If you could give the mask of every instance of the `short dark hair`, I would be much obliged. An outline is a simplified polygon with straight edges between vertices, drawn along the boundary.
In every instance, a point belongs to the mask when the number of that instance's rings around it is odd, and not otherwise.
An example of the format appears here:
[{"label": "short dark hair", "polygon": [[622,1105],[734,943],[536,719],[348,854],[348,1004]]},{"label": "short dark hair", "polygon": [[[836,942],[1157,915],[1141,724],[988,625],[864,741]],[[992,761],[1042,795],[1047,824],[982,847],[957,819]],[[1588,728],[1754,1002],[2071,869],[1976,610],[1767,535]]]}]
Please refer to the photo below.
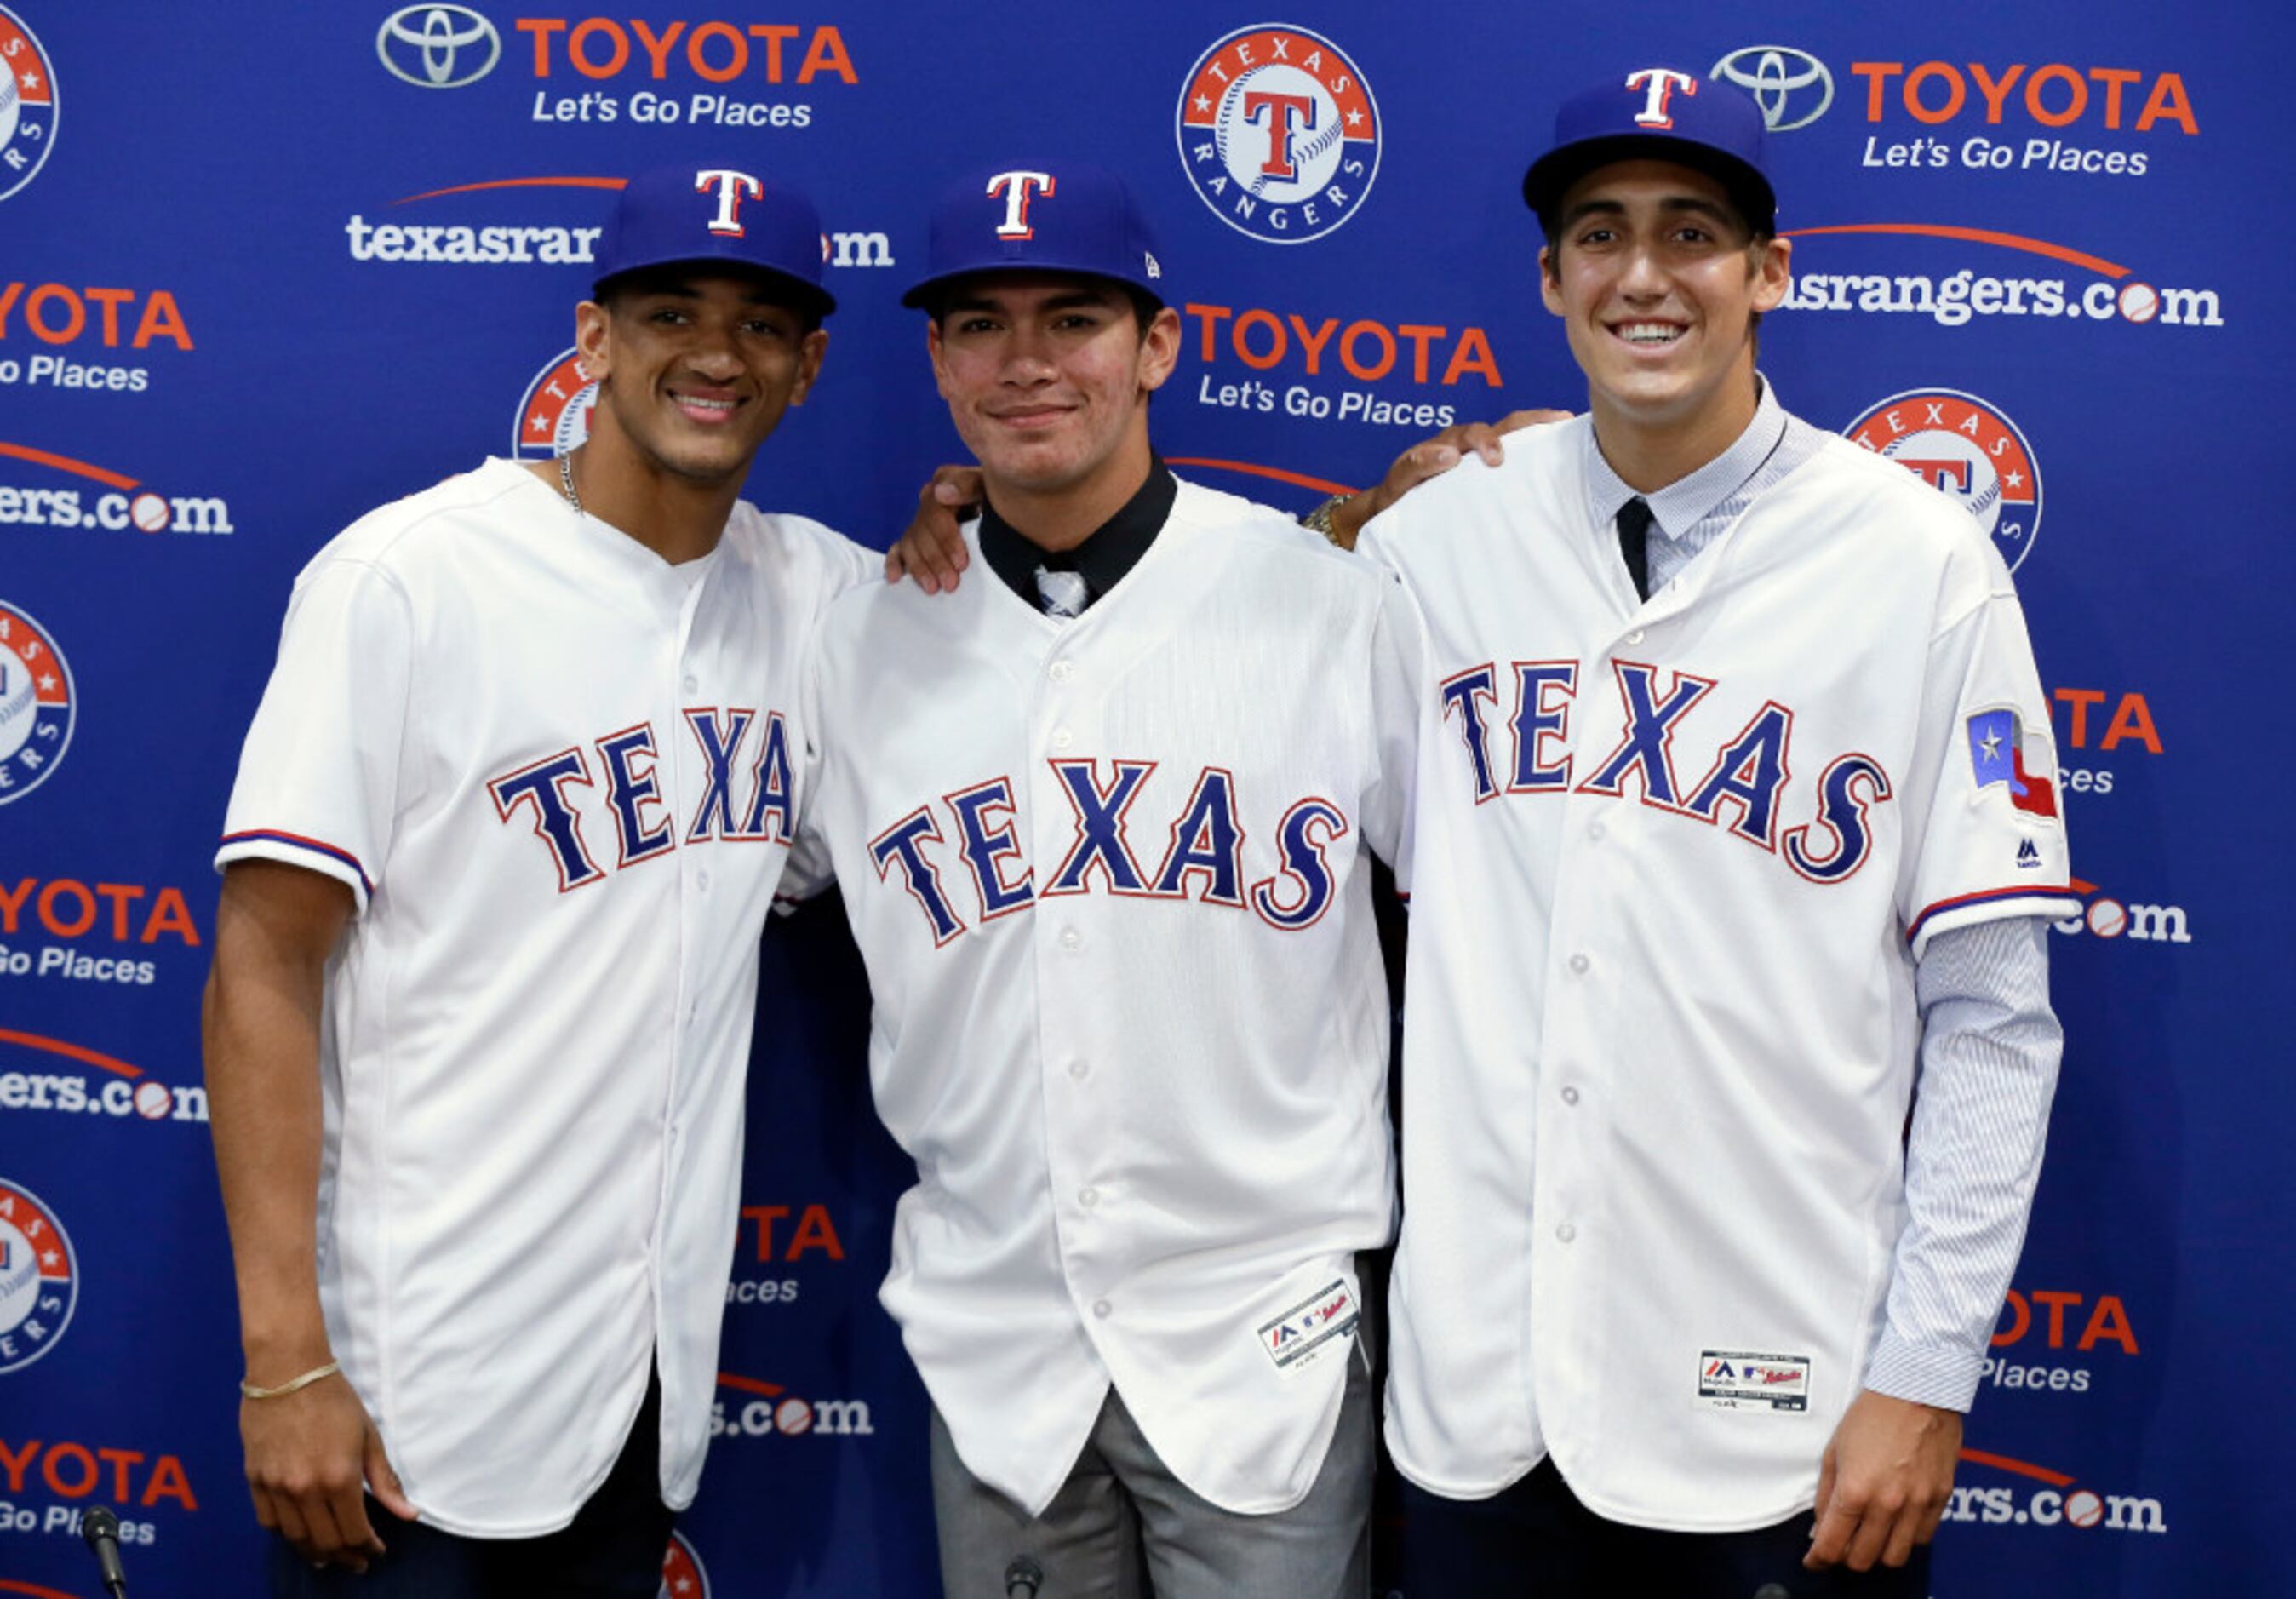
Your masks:
[{"label": "short dark hair", "polygon": [[[1134,316],[1136,335],[1144,340],[1150,327],[1167,302],[1137,286],[1120,280],[1091,274],[1075,274],[1071,275],[1113,286],[1123,292]],[[922,306],[935,326],[944,325],[955,294],[970,280],[968,276],[959,276],[930,286],[923,295]]]}]

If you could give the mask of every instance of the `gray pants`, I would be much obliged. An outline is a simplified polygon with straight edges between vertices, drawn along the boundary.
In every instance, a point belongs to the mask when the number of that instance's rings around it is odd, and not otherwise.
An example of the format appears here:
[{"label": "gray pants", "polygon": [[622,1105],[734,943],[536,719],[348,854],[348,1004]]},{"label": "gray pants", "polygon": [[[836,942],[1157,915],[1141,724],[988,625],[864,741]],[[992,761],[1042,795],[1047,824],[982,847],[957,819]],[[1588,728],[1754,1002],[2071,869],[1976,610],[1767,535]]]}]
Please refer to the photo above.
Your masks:
[{"label": "gray pants", "polygon": [[1373,1384],[1361,1345],[1349,1352],[1349,1372],[1337,1431],[1315,1484],[1299,1506],[1267,1515],[1238,1514],[1212,1505],[1180,1483],[1159,1459],[1112,1388],[1071,1474],[1040,1517],[1030,1518],[1008,1498],[978,1480],[963,1464],[937,1409],[931,1420],[931,1456],[944,1587],[947,1599],[1008,1599],[1008,1577],[1023,1556],[1044,1572],[1035,1599],[1365,1599],[1369,1590],[1369,1521],[1374,1465]]}]

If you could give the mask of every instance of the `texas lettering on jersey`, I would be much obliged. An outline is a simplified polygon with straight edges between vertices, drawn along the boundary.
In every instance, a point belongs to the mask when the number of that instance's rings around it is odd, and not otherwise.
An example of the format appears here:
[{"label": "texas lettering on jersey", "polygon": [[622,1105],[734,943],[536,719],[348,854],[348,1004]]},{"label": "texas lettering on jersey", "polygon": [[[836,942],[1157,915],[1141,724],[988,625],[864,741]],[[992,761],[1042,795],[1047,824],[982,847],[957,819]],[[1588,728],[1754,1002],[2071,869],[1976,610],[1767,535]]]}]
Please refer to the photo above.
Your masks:
[{"label": "texas lettering on jersey", "polygon": [[[1611,664],[1626,720],[1620,742],[1581,775],[1569,730],[1580,685],[1578,661],[1564,660],[1482,664],[1451,676],[1440,685],[1442,713],[1464,743],[1472,765],[1477,805],[1507,795],[1580,793],[1620,796],[1633,783],[1643,804],[1718,825],[1783,859],[1799,876],[1818,884],[1840,883],[1854,874],[1873,851],[1870,808],[1893,798],[1890,775],[1873,757],[1852,752],[1834,758],[1819,777],[1815,820],[1781,830],[1779,798],[1788,778],[1793,711],[1769,700],[1716,751],[1702,775],[1685,785],[1677,775],[1675,740],[1679,723],[1716,685],[1716,680],[1622,660]],[[1505,726],[1513,742],[1504,768],[1495,764],[1492,722],[1503,693],[1513,701]]]},{"label": "texas lettering on jersey", "polygon": [[[1253,912],[1272,928],[1292,932],[1316,924],[1329,908],[1339,887],[1325,850],[1352,831],[1349,817],[1330,800],[1310,797],[1293,802],[1275,826],[1278,871],[1246,886],[1242,861],[1244,831],[1240,823],[1234,775],[1225,767],[1205,766],[1168,829],[1160,857],[1152,870],[1144,869],[1136,850],[1134,808],[1159,762],[1119,758],[1103,764],[1095,759],[1054,758],[1048,763],[1074,822],[1066,853],[1041,887],[1014,831],[1018,810],[1008,775],[980,782],[919,806],[879,833],[866,848],[882,882],[906,892],[917,905],[939,948],[978,925],[1029,908],[1037,899],[1098,891],[1126,898],[1185,900]],[[947,885],[952,877],[968,885],[976,922],[968,924]]]},{"label": "texas lettering on jersey", "polygon": [[[715,840],[789,844],[794,828],[794,794],[784,719],[781,712],[744,708],[688,708],[681,718],[700,749],[706,775],[701,794],[682,832],[686,846]],[[584,805],[596,808],[599,785],[587,749],[578,743],[488,781],[488,789],[502,823],[524,818],[550,853],[562,892],[570,892],[606,877],[582,832]],[[614,825],[619,850],[616,871],[676,850],[682,834],[660,792],[656,732],[649,722],[595,739],[596,774],[604,776],[603,804]]]}]

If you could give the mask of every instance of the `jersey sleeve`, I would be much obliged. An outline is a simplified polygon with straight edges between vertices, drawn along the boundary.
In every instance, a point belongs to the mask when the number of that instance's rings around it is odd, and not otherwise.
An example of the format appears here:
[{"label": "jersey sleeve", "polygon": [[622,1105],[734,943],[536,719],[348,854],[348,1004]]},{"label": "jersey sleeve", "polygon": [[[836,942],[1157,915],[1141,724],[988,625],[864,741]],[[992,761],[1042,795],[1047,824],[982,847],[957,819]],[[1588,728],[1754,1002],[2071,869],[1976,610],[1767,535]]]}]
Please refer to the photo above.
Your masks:
[{"label": "jersey sleeve", "polygon": [[1408,898],[1420,711],[1420,685],[1424,680],[1424,629],[1418,608],[1398,574],[1382,564],[1374,568],[1382,586],[1381,609],[1373,634],[1370,697],[1378,769],[1365,806],[1365,835],[1374,850],[1394,871],[1398,892]]},{"label": "jersey sleeve", "polygon": [[2054,740],[2021,610],[1999,557],[1988,546],[1980,551],[1987,568],[1982,595],[1961,614],[1947,619],[1931,643],[1907,813],[1920,830],[1906,851],[1898,886],[1902,921],[1916,957],[1936,931],[2007,916],[2074,914],[2079,907],[2072,891]]},{"label": "jersey sleeve", "polygon": [[364,914],[390,847],[412,676],[412,617],[405,594],[389,577],[365,562],[335,558],[304,575],[291,601],[276,663],[245,741],[216,861],[218,871],[236,860],[261,858],[302,866],[346,883]]}]

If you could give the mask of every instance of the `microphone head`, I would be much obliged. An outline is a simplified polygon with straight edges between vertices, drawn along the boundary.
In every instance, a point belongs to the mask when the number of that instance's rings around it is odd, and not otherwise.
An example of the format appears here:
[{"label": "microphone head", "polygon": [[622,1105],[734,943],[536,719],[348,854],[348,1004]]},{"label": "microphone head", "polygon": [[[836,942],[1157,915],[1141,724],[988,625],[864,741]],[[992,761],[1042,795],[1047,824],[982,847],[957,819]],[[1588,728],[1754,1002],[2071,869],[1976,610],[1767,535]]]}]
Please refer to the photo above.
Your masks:
[{"label": "microphone head", "polygon": [[83,1538],[93,1550],[102,1540],[117,1541],[119,1527],[117,1516],[110,1508],[99,1505],[84,1513],[80,1521],[80,1529]]}]

